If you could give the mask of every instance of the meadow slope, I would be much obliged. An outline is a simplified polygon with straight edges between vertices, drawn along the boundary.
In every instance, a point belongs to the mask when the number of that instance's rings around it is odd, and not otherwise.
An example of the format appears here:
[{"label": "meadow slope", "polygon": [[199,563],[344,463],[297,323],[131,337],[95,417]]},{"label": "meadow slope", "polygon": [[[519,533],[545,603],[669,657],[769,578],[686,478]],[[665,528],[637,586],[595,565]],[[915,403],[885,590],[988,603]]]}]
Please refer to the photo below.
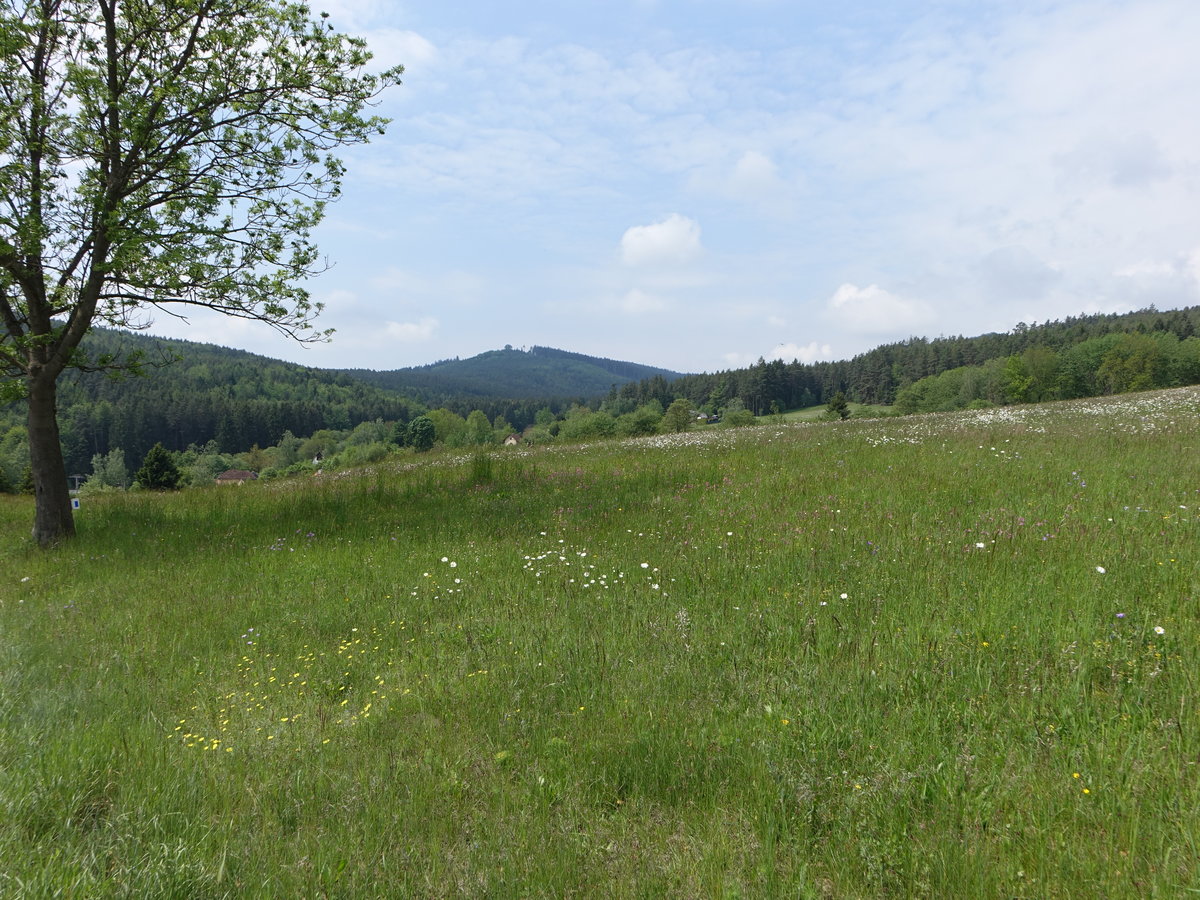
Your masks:
[{"label": "meadow slope", "polygon": [[873,421],[784,424],[473,457],[401,458],[360,472],[175,494],[104,495],[84,502],[77,540],[48,553],[29,547],[30,499],[0,496],[0,896],[677,897],[1174,897],[1200,886],[1200,630],[1200,389],[1187,389],[1067,403]]}]

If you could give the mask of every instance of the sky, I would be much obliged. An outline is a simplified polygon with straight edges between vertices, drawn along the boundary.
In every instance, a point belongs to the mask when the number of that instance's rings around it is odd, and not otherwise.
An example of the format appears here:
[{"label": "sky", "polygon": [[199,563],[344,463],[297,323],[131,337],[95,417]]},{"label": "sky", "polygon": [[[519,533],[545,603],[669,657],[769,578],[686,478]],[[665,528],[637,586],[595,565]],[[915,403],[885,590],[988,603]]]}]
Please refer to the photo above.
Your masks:
[{"label": "sky", "polygon": [[337,330],[330,344],[302,347],[262,325],[203,315],[183,324],[160,314],[150,332],[225,345],[322,368],[396,369],[503,348],[539,345],[696,373],[746,367],[759,359],[839,360],[909,336],[973,335],[1080,314],[1200,305],[1200,2],[1185,0],[528,0],[513,4],[435,0],[314,0],[339,30],[366,37],[380,67],[403,63],[403,83],[384,94],[377,112],[393,119],[385,136],[341,154],[348,167],[343,193],[314,236],[332,268],[307,286],[325,308],[317,325]]}]

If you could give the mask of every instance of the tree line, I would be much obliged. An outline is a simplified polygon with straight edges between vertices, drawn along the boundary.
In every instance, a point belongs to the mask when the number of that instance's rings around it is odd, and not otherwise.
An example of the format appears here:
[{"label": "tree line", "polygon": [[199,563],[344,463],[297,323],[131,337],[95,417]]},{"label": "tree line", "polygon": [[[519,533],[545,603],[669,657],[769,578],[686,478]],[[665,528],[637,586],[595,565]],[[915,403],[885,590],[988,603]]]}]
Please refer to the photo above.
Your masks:
[{"label": "tree line", "polygon": [[[715,411],[735,397],[756,415],[828,403],[838,393],[857,403],[891,406],[899,402],[902,392],[925,379],[951,370],[985,366],[1036,369],[1036,387],[1016,391],[991,390],[982,396],[989,403],[1025,402],[1196,383],[1187,359],[1200,332],[1200,306],[1161,312],[1152,307],[1135,313],[1086,315],[1040,324],[1020,324],[1011,331],[972,337],[914,338],[881,346],[848,360],[810,363],[760,360],[752,367],[709,374],[687,375],[669,382],[659,376],[613,388],[606,402],[618,408],[635,407],[650,400],[686,397],[699,409]],[[1137,336],[1161,337],[1158,353],[1177,360],[1169,365],[1153,363],[1147,373],[1133,372],[1141,358],[1132,348]],[[1062,364],[1063,370],[1049,377],[1045,371],[1050,359]],[[1092,344],[1093,340],[1113,335],[1110,343]],[[1114,339],[1121,334],[1134,336],[1123,342]],[[1012,388],[1020,383],[1014,378],[1007,383]],[[1119,375],[1122,365],[1131,374]],[[1179,347],[1171,350],[1169,338]],[[1122,364],[1121,356],[1134,360]],[[1071,351],[1084,343],[1088,348]]]}]

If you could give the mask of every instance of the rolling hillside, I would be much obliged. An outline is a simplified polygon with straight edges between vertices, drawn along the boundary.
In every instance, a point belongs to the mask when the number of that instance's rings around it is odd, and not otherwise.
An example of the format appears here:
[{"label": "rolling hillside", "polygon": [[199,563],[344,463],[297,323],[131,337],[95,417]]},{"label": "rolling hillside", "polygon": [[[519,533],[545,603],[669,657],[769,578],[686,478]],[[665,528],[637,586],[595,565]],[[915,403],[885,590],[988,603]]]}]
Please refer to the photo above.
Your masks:
[{"label": "rolling hillside", "polygon": [[429,365],[389,371],[348,370],[344,373],[375,386],[416,396],[431,404],[441,403],[447,397],[468,397],[521,399],[563,397],[590,399],[605,395],[613,386],[658,376],[673,380],[681,374],[659,368],[536,346],[527,350],[505,349],[486,352],[467,359],[444,360]]}]

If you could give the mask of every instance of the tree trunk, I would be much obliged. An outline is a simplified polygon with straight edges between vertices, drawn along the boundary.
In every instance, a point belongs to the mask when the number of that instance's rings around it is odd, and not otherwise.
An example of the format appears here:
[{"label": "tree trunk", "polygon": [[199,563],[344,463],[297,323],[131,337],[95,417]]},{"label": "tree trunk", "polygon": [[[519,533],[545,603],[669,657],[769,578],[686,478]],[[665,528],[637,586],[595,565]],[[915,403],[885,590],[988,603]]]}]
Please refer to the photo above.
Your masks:
[{"label": "tree trunk", "polygon": [[42,547],[50,546],[75,534],[69,487],[58,427],[56,404],[56,382],[52,379],[36,378],[30,380],[28,399],[28,421],[29,443],[36,502],[33,538]]}]

